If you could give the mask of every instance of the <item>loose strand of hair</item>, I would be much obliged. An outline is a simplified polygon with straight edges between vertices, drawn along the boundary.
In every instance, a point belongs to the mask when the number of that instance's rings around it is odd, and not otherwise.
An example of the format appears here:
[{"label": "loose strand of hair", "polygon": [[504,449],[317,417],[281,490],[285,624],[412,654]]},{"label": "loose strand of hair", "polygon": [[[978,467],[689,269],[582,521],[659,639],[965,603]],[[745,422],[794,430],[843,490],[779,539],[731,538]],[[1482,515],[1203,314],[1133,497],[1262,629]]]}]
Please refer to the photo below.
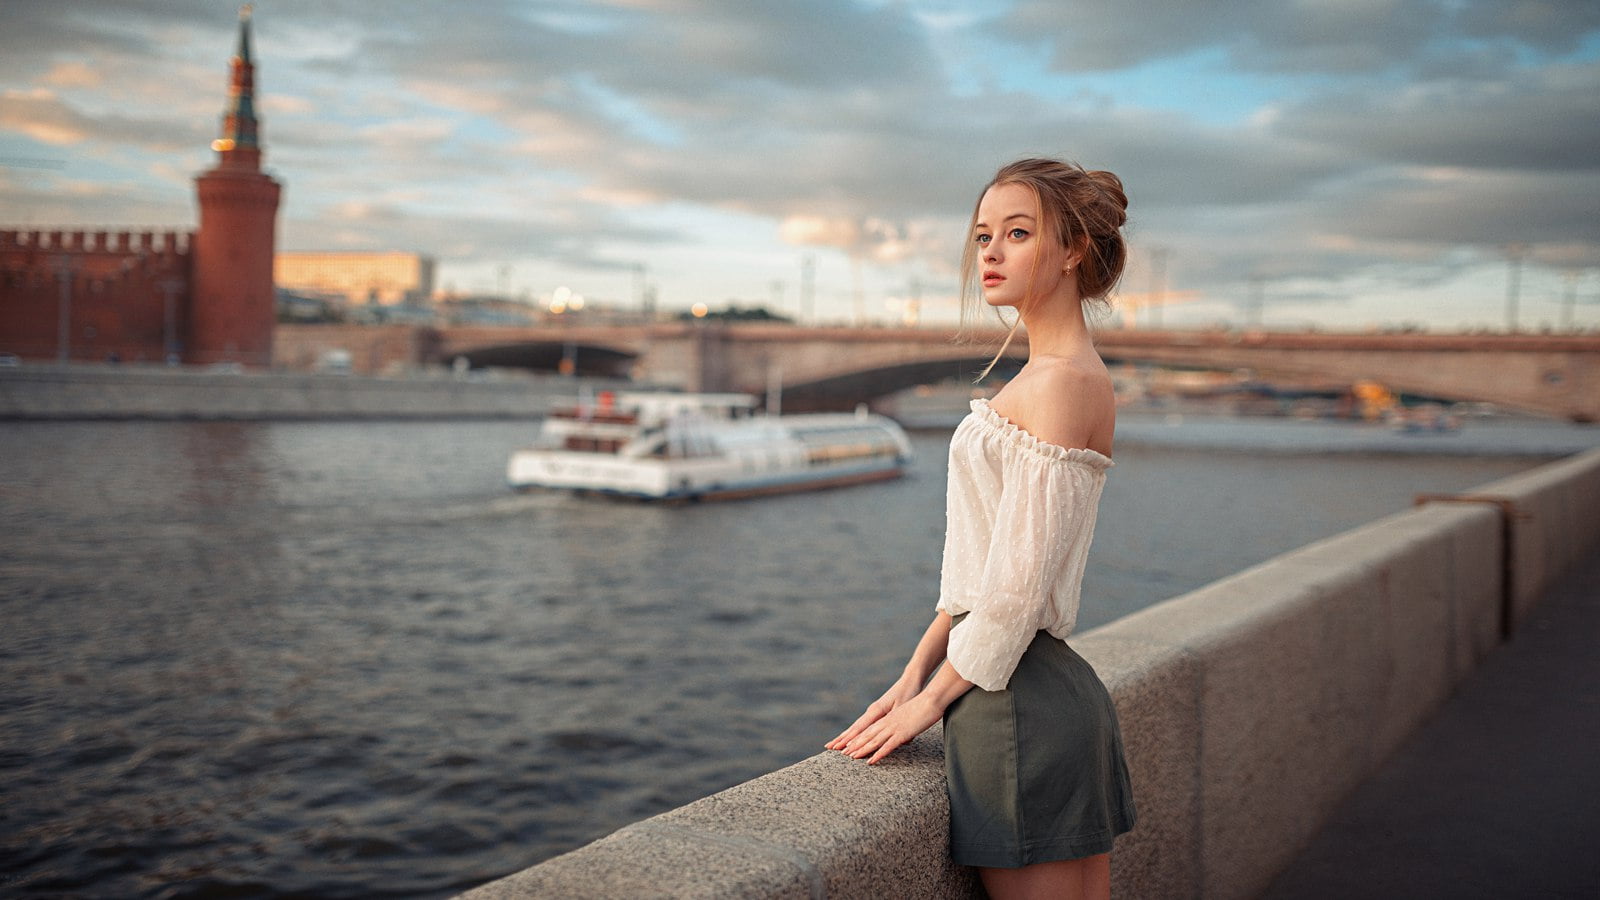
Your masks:
[{"label": "loose strand of hair", "polygon": [[1020,315],[1008,331],[999,349],[984,368],[973,381],[973,384],[981,383],[990,373],[999,361],[1005,354],[1022,322]]}]

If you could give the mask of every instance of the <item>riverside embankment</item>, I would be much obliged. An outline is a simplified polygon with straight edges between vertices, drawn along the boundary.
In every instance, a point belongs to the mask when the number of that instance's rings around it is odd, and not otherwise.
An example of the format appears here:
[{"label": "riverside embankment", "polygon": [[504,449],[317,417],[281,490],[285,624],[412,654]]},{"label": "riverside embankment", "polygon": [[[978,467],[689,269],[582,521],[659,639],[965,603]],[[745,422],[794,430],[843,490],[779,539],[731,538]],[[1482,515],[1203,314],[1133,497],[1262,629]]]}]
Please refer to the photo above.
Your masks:
[{"label": "riverside embankment", "polygon": [[[579,382],[571,377],[533,375],[492,377],[447,375],[403,377],[266,372],[233,372],[135,365],[27,366],[0,370],[0,420],[240,420],[465,419],[530,418],[544,415],[552,404],[575,397]],[[627,386],[626,382],[584,378],[583,383],[598,388]]]},{"label": "riverside embankment", "polygon": [[[1118,702],[1139,801],[1140,826],[1117,845],[1112,892],[1120,897],[1254,897],[1305,846],[1340,801],[1382,762],[1529,613],[1552,582],[1600,544],[1600,451],[1592,451],[1410,509],[1293,551],[1079,636],[1073,644],[1098,670]],[[967,897],[975,891],[971,874],[951,865],[944,850],[947,818],[937,729],[874,769],[828,752],[623,829],[595,843],[472,891],[471,898],[667,896],[722,897]]]}]

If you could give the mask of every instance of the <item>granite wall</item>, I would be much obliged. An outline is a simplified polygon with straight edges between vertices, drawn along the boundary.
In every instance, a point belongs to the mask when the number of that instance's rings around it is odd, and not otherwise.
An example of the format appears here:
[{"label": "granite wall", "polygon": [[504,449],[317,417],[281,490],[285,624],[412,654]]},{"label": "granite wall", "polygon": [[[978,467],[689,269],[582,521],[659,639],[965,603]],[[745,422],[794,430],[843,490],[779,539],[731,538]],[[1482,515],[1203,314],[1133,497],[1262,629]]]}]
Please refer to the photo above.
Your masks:
[{"label": "granite wall", "polygon": [[[1117,701],[1139,806],[1139,826],[1119,841],[1113,860],[1113,895],[1142,898],[1245,898],[1257,895],[1313,836],[1341,798],[1380,764],[1447,696],[1570,563],[1600,546],[1600,450],[1467,491],[1467,502],[1436,500],[1294,551],[1077,637],[1073,646],[1096,667]],[[521,897],[956,898],[976,895],[972,874],[949,863],[940,740],[936,729],[875,768],[828,752],[615,832],[604,839],[471,891],[472,900]]]}]

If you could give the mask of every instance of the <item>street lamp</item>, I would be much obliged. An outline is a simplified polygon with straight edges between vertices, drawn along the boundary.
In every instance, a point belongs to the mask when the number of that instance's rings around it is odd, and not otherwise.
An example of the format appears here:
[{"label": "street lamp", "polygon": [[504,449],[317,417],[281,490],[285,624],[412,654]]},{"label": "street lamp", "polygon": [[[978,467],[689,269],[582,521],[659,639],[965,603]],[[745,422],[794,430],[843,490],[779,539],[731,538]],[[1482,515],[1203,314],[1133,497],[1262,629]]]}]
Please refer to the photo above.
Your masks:
[{"label": "street lamp", "polygon": [[1521,260],[1526,247],[1520,243],[1512,243],[1507,246],[1508,262],[1507,303],[1507,333],[1515,333],[1518,329],[1518,303],[1519,297]]},{"label": "street lamp", "polygon": [[58,305],[58,336],[57,359],[59,365],[66,365],[70,358],[71,304],[71,286],[74,267],[72,258],[64,254],[56,257],[57,275],[60,286]]},{"label": "street lamp", "polygon": [[168,365],[174,365],[178,360],[178,348],[176,332],[176,320],[175,295],[184,283],[177,279],[169,278],[161,281],[159,285],[164,295],[164,362]]}]

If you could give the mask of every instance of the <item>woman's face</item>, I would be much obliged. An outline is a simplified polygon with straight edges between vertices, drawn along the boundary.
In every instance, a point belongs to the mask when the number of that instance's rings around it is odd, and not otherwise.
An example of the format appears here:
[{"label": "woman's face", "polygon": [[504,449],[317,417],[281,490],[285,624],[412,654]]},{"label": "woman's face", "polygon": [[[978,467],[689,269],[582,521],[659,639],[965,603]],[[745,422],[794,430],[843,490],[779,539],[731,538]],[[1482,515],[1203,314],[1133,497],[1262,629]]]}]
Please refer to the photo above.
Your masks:
[{"label": "woman's face", "polygon": [[1041,298],[1053,295],[1060,286],[1068,260],[1058,241],[1041,239],[1037,200],[1032,190],[1024,185],[1009,183],[994,186],[987,190],[980,201],[972,238],[977,244],[978,273],[985,300],[991,306],[1021,307],[1030,296]]}]

